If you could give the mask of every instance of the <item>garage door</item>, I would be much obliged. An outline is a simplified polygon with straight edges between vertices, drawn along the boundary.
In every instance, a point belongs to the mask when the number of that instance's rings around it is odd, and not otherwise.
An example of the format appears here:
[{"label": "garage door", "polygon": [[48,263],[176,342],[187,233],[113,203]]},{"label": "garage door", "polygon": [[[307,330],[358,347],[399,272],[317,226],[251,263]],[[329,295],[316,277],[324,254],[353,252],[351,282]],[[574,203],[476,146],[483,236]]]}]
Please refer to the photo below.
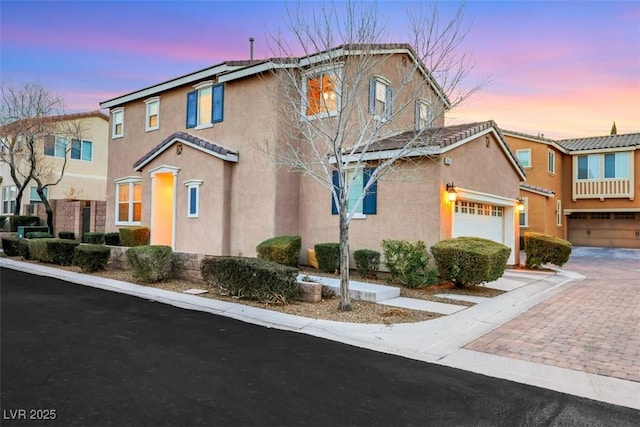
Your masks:
[{"label": "garage door", "polygon": [[486,238],[500,243],[504,243],[504,208],[500,206],[457,200],[455,207],[453,230],[453,237],[469,236]]},{"label": "garage door", "polygon": [[572,213],[568,219],[568,239],[573,245],[580,246],[614,247],[629,248],[640,248],[640,213],[627,212],[619,213],[599,213]]}]

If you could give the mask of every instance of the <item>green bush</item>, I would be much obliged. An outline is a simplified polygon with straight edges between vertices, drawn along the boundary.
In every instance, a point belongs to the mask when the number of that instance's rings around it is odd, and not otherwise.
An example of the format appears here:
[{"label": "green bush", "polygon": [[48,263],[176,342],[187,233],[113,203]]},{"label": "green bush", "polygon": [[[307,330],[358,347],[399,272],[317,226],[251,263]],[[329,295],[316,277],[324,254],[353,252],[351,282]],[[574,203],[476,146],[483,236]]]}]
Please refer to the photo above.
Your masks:
[{"label": "green bush", "polygon": [[339,243],[319,243],[314,246],[316,256],[320,270],[327,273],[334,273],[339,269],[340,247]]},{"label": "green bush", "polygon": [[386,265],[391,275],[391,281],[397,281],[406,286],[412,288],[435,284],[437,281],[437,274],[434,270],[429,268],[429,255],[424,241],[411,242],[403,240],[398,240],[386,239],[382,241],[382,246]]},{"label": "green bush", "polygon": [[549,263],[556,265],[560,267],[568,261],[572,250],[572,246],[570,242],[566,240],[541,233],[529,232],[525,232],[524,237],[525,241],[526,267],[532,269],[537,269],[544,264]]},{"label": "green bush", "polygon": [[257,253],[259,258],[285,265],[295,267],[297,266],[301,247],[301,237],[296,235],[284,235],[274,237],[261,242],[256,248]]},{"label": "green bush", "polygon": [[120,245],[120,236],[119,232],[111,232],[109,233],[105,233],[104,238],[104,243],[107,245],[116,246]]},{"label": "green bush", "polygon": [[105,242],[105,233],[103,232],[95,231],[93,232],[88,232],[84,233],[82,237],[82,241],[83,243],[94,244],[104,244]]},{"label": "green bush", "polygon": [[355,251],[354,251],[353,255],[356,266],[361,275],[365,277],[375,276],[377,271],[379,270],[380,258],[381,255],[380,252],[368,249],[360,249]]},{"label": "green bush", "polygon": [[6,216],[0,216],[0,230],[4,230],[5,225],[8,223],[8,217]]},{"label": "green bush", "polygon": [[173,268],[174,260],[172,248],[168,246],[158,245],[145,245],[131,247],[125,251],[127,266],[131,269],[133,277],[147,283],[152,283],[167,280],[171,275]]},{"label": "green bush", "polygon": [[51,263],[52,260],[47,249],[47,239],[35,239],[31,240],[27,240],[28,244],[28,249],[29,257],[33,259],[38,260],[42,262]]},{"label": "green bush", "polygon": [[2,237],[2,246],[4,253],[8,256],[13,257],[19,255],[18,249],[18,245],[19,239],[16,237]]},{"label": "green bush", "polygon": [[476,285],[496,280],[503,276],[511,249],[504,245],[487,239],[471,237],[457,237],[459,238],[444,240],[439,242],[431,248],[441,279],[454,282],[457,286]]},{"label": "green bush", "polygon": [[74,248],[80,244],[77,242],[64,239],[48,238],[42,238],[40,239],[31,239],[28,244],[30,257],[43,262],[61,265],[72,265],[74,258]]},{"label": "green bush", "polygon": [[79,266],[82,271],[89,273],[101,270],[105,270],[110,256],[110,248],[106,246],[97,244],[87,244],[83,245],[75,246],[74,253],[75,256],[74,261],[75,265]]},{"label": "green bush", "polygon": [[75,240],[75,233],[71,231],[61,231],[58,233],[58,237],[61,239],[71,240]]},{"label": "green bush", "polygon": [[9,227],[11,232],[16,232],[19,226],[39,226],[41,221],[38,216],[32,216],[14,215],[9,217]]},{"label": "green bush", "polygon": [[54,237],[53,235],[47,232],[37,231],[33,231],[35,232],[31,232],[25,233],[25,238],[30,239],[52,238]]},{"label": "green bush", "polygon": [[150,231],[148,227],[138,226],[140,227],[124,227],[119,229],[119,237],[121,245],[129,247],[147,245],[149,245]]},{"label": "green bush", "polygon": [[217,287],[227,294],[237,297],[244,297],[268,303],[286,303],[296,298],[301,290],[297,281],[298,269],[258,258],[228,257],[205,257],[201,263],[201,274],[204,281],[211,286]]},{"label": "green bush", "polygon": [[31,259],[30,253],[29,250],[29,240],[25,239],[18,239],[18,255],[25,259]]}]

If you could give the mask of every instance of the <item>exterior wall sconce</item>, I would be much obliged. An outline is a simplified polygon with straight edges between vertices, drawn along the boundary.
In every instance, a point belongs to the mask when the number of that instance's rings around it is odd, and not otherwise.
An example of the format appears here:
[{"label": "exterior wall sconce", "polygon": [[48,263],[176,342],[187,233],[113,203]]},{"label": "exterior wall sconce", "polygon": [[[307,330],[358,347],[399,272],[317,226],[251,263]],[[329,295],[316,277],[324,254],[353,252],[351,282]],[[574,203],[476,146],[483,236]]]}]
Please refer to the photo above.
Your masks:
[{"label": "exterior wall sconce", "polygon": [[446,184],[447,197],[448,201],[453,202],[455,202],[457,198],[457,192],[455,191],[455,187],[453,183],[453,182]]},{"label": "exterior wall sconce", "polygon": [[518,212],[524,212],[525,208],[525,205],[523,200],[520,196],[517,201],[517,208]]}]

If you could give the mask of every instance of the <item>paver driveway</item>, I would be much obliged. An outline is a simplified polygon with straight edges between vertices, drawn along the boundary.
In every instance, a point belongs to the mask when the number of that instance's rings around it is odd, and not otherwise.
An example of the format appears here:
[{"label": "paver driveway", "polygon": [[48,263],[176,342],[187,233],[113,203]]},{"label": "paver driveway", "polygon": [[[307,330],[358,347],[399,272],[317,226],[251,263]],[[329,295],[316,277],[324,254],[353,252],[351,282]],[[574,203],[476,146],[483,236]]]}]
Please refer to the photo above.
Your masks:
[{"label": "paver driveway", "polygon": [[580,273],[586,277],[583,281],[537,305],[521,315],[466,346],[467,349],[596,374],[640,382],[640,250],[575,247],[570,260],[562,269]]}]

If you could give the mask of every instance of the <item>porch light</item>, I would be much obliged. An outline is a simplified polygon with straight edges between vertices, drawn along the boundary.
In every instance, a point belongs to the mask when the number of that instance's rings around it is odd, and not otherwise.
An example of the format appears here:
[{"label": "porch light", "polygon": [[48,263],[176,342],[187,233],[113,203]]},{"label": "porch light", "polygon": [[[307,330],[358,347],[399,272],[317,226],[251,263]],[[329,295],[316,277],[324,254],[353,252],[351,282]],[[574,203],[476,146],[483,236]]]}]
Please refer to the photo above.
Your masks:
[{"label": "porch light", "polygon": [[457,192],[455,191],[455,187],[453,183],[453,182],[446,184],[446,188],[448,201],[453,202],[455,202],[457,198]]},{"label": "porch light", "polygon": [[518,212],[524,212],[525,208],[525,206],[524,202],[522,198],[518,198],[517,201],[517,208]]}]

